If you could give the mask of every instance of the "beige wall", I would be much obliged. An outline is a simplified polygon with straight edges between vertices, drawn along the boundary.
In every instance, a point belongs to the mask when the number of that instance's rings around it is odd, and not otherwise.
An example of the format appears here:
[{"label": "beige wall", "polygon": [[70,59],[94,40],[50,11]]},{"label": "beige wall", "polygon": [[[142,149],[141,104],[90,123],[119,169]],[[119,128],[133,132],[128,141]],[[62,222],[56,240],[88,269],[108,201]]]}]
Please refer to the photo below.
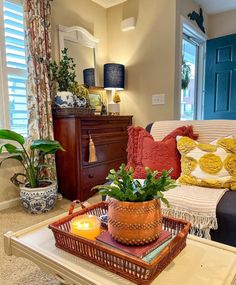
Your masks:
[{"label": "beige wall", "polygon": [[[108,9],[107,20],[108,30],[108,59],[115,62],[122,63],[126,66],[127,74],[126,89],[121,96],[121,114],[134,114],[134,121],[136,125],[144,126],[148,123],[155,120],[178,119],[180,107],[180,73],[181,59],[180,48],[181,44],[180,17],[184,16],[186,19],[188,14],[194,10],[199,12],[199,6],[194,2],[190,0],[128,0],[127,2]],[[137,18],[137,24],[134,30],[126,32],[120,31],[120,26],[122,19],[133,16]],[[162,94],[166,94],[166,105],[152,106],[151,102],[152,94]],[[207,28],[207,17],[205,14],[205,25]],[[198,28],[195,22],[190,22],[194,25]]]},{"label": "beige wall", "polygon": [[[175,1],[171,0],[131,0],[127,2],[108,9],[107,19],[108,33],[108,57],[109,61],[125,64],[127,74],[125,91],[121,93],[121,114],[132,114],[134,117],[134,124],[144,126],[149,122],[156,120],[163,120],[173,118],[174,84],[175,41]],[[122,32],[120,28],[122,19],[133,16],[137,17],[136,29],[126,32]],[[152,94],[162,94],[166,94],[166,105],[151,106]]]},{"label": "beige wall", "polygon": [[99,69],[100,80],[102,80],[103,73],[102,71],[104,62],[106,62],[107,50],[107,10],[104,8],[89,0],[54,0],[52,3],[52,32],[53,52],[54,58],[59,59],[58,36],[57,25],[72,26],[80,26],[84,28],[100,40],[98,46],[98,56],[97,60]]},{"label": "beige wall", "polygon": [[13,161],[15,162],[9,160],[4,162],[3,163],[2,167],[0,167],[0,203],[3,202],[19,197],[19,192],[18,188],[13,185],[10,181],[10,178],[15,174],[13,173],[21,172],[21,167],[20,167],[18,162],[17,161]]},{"label": "beige wall", "polygon": [[209,38],[216,38],[218,37],[236,33],[236,8],[235,10],[229,11],[226,12],[213,15],[209,15],[209,26],[208,24],[209,31],[208,36],[209,34]]}]

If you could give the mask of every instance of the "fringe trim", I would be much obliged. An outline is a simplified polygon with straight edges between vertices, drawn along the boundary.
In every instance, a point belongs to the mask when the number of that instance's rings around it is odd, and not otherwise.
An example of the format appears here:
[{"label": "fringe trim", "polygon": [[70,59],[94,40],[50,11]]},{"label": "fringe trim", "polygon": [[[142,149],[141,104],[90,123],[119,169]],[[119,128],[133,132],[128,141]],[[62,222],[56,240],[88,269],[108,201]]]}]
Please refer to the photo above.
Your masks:
[{"label": "fringe trim", "polygon": [[189,221],[191,223],[190,234],[195,235],[199,237],[205,238],[210,240],[211,239],[210,232],[211,229],[217,229],[218,227],[216,216],[213,213],[212,215],[208,213],[191,212],[191,213],[185,210],[173,207],[171,208],[163,208],[162,206],[162,214],[168,216],[168,217],[172,217]]}]

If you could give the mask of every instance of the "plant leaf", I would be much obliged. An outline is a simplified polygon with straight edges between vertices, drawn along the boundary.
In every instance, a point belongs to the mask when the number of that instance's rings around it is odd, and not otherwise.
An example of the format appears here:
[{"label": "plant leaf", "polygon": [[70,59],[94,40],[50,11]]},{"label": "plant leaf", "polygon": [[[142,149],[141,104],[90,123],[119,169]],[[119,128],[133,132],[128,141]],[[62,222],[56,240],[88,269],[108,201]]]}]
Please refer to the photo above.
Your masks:
[{"label": "plant leaf", "polygon": [[2,153],[4,147],[6,149],[9,154],[20,153],[22,153],[22,150],[21,150],[15,146],[11,144],[5,144],[1,146],[0,149],[0,153]]},{"label": "plant leaf", "polygon": [[13,131],[5,129],[0,129],[0,139],[9,140],[15,141],[22,145],[25,143],[25,140],[23,136]]},{"label": "plant leaf", "polygon": [[64,149],[58,141],[54,140],[35,140],[30,147],[32,151],[33,150],[36,149],[40,151],[44,152],[48,154],[55,154],[57,150],[60,150],[65,151]]},{"label": "plant leaf", "polygon": [[169,202],[166,198],[162,197],[160,198],[163,203],[169,208],[170,208],[170,206]]}]

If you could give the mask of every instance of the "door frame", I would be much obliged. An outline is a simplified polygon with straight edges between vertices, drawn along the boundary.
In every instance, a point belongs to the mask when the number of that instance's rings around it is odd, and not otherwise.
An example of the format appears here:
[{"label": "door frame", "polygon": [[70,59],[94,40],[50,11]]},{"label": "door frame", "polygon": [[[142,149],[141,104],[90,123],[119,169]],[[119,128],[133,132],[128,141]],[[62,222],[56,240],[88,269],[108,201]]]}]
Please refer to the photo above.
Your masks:
[{"label": "door frame", "polygon": [[[179,54],[179,67],[178,71],[180,75],[181,75],[182,57],[182,46],[183,34],[187,34],[187,35],[196,39],[199,45],[199,49],[198,56],[199,60],[198,61],[196,74],[198,75],[196,89],[197,91],[195,95],[196,99],[195,112],[194,120],[195,119],[201,120],[203,118],[204,98],[205,75],[205,70],[206,48],[206,42],[208,38],[207,35],[202,32],[194,25],[183,16],[180,16],[180,28],[179,47],[180,45]],[[178,92],[179,102],[178,106],[180,111],[178,120],[180,120],[181,116],[181,83],[180,81],[178,85]],[[181,81],[181,76],[179,77]]]}]

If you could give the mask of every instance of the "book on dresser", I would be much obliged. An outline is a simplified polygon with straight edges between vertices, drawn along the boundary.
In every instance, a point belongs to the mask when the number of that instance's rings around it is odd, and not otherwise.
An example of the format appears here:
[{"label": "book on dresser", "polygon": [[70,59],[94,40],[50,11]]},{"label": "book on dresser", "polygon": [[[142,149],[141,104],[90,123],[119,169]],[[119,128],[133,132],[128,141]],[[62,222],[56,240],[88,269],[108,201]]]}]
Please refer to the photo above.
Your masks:
[{"label": "book on dresser", "polygon": [[[78,199],[82,201],[86,200],[96,192],[90,189],[97,185],[105,183],[109,170],[113,168],[117,169],[121,163],[127,163],[127,151],[128,134],[127,129],[132,123],[132,116],[114,116],[86,115],[76,114],[61,111],[57,113],[55,111],[53,115],[54,133],[54,138],[60,142],[66,151],[58,151],[56,155],[58,186],[59,192],[65,197],[71,200]],[[89,139],[91,135],[95,148],[97,158],[96,162],[89,163]]]}]

